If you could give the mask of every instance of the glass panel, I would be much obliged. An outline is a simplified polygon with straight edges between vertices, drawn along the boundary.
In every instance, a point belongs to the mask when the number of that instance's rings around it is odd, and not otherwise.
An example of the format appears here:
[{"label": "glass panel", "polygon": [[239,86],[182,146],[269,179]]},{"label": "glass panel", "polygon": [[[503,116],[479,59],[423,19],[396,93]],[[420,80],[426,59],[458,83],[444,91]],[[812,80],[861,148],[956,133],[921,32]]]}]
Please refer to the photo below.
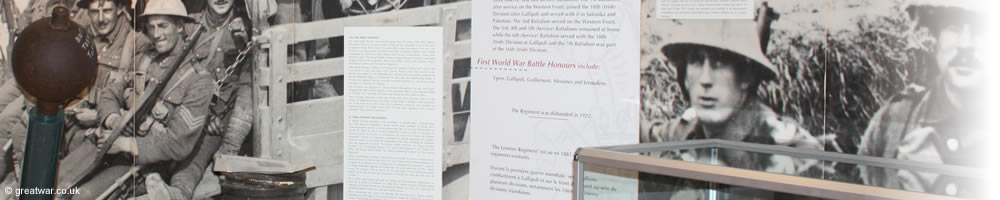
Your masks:
[{"label": "glass panel", "polygon": [[980,193],[982,180],[971,177],[943,174],[939,172],[933,172],[867,165],[860,159],[853,162],[838,162],[808,157],[794,156],[758,151],[746,150],[733,147],[706,145],[710,147],[695,147],[676,150],[649,152],[639,153],[642,155],[689,162],[758,171],[841,182],[917,192],[968,198]]},{"label": "glass panel", "polygon": [[640,200],[685,199],[708,199],[712,200],[721,199],[822,199],[814,197],[771,191],[764,189],[737,186],[700,181],[669,176],[644,173],[590,164],[584,164],[583,174],[584,178],[582,191],[584,200],[620,199],[625,200],[636,199]]},{"label": "glass panel", "polygon": [[804,177],[823,179],[825,177],[824,171],[828,163],[817,159],[792,157],[790,156],[727,148],[708,147],[704,148],[697,148],[658,152],[651,153],[650,155],[668,159],[685,161],[720,166],[767,172]]}]

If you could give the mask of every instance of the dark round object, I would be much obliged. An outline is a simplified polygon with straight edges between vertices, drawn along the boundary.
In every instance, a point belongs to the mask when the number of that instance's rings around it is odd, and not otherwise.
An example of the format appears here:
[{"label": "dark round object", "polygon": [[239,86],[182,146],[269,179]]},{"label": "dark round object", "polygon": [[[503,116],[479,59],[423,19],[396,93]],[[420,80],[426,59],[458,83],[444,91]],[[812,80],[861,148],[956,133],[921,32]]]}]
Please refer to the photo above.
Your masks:
[{"label": "dark round object", "polygon": [[58,7],[53,10],[52,17],[43,18],[29,24],[15,41],[12,56],[13,72],[19,86],[26,97],[37,105],[40,112],[47,115],[53,115],[60,110],[60,106],[67,107],[77,102],[87,95],[97,79],[97,61],[95,49],[89,35],[82,26],[69,20],[69,10],[64,7]]}]

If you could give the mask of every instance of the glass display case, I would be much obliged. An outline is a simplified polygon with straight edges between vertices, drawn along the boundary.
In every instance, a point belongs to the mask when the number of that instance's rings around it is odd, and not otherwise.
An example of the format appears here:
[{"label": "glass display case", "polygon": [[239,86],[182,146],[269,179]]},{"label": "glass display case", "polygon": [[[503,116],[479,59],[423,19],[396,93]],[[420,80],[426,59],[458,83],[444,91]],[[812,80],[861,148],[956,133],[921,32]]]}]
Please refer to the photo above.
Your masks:
[{"label": "glass display case", "polygon": [[[790,147],[717,140],[691,140],[684,141],[587,148],[577,149],[574,165],[574,199],[811,199],[953,199],[974,198],[983,191],[978,189],[983,181],[980,177],[984,169],[863,156],[848,154],[799,149]],[[876,179],[886,176],[890,181]]]}]

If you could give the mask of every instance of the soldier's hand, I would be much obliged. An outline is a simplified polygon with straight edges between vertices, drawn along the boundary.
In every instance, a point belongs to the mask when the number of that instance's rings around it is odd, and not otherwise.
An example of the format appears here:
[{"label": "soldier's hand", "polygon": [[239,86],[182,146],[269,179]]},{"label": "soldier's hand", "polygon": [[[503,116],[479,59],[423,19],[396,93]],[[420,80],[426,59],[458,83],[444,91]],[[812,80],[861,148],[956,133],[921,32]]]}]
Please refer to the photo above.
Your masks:
[{"label": "soldier's hand", "polygon": [[232,34],[234,36],[245,41],[248,36],[245,26],[242,19],[237,17],[230,23],[230,27],[229,27]]},{"label": "soldier's hand", "polygon": [[137,95],[135,93],[135,89],[130,87],[131,88],[126,88],[123,93],[124,97],[126,103],[124,105],[126,110],[127,109],[131,109],[132,102],[135,102],[133,98]]},{"label": "soldier's hand", "polygon": [[157,102],[154,106],[151,111],[151,117],[161,120],[166,119],[166,118],[169,113],[170,109],[168,109],[166,105],[165,105],[161,102]]},{"label": "soldier's hand", "polygon": [[96,132],[96,133],[97,144],[105,144],[107,140],[110,136],[112,132],[111,130],[104,130]]},{"label": "soldier's hand", "polygon": [[162,123],[158,122],[154,122],[151,126],[149,132],[151,134],[167,134],[167,128]]},{"label": "soldier's hand", "polygon": [[111,148],[109,148],[108,154],[128,153],[132,153],[136,152],[134,148],[136,147],[134,138],[126,137],[122,137],[120,138],[119,138],[113,142]]},{"label": "soldier's hand", "polygon": [[93,109],[82,108],[80,109],[75,109],[76,111],[75,117],[80,124],[86,126],[92,126],[96,124],[98,120],[97,111]]},{"label": "soldier's hand", "polygon": [[223,133],[224,129],[223,123],[219,117],[212,117],[210,121],[209,122],[207,129],[208,130],[210,135],[220,135]]},{"label": "soldier's hand", "polygon": [[120,114],[116,113],[112,113],[106,118],[103,124],[105,127],[106,128],[110,128],[108,129],[114,128],[115,125],[121,117]]},{"label": "soldier's hand", "polygon": [[76,106],[73,107],[64,109],[64,114],[67,115],[75,115],[77,111],[76,108],[77,110]]},{"label": "soldier's hand", "polygon": [[138,130],[138,134],[136,135],[146,135],[151,132],[150,131],[152,128],[153,124],[155,124],[156,123],[154,119],[150,116],[147,116],[145,120],[139,125]]}]

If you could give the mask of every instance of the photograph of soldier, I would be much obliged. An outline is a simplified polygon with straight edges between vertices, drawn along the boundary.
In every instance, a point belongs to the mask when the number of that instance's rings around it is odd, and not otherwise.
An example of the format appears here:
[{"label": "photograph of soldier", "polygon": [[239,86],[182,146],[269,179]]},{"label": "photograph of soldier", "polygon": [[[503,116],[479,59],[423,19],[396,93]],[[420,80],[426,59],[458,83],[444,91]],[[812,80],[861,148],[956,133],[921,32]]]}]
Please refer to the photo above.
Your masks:
[{"label": "photograph of soldier", "polygon": [[[799,122],[794,127],[819,142],[811,149],[958,166],[981,167],[982,137],[978,129],[984,114],[978,111],[982,106],[983,73],[980,37],[984,28],[981,1],[891,1],[857,0],[793,1],[771,0],[755,2],[756,36],[761,38],[724,40],[715,48],[732,49],[751,46],[745,40],[753,40],[762,52],[761,66],[771,66],[772,73],[734,73],[765,78],[756,93],[757,102],[784,122]],[[692,59],[716,62],[711,53],[697,53],[705,50],[673,51],[687,34],[705,38],[717,33],[724,35],[731,32],[688,27],[731,20],[694,20],[656,19],[654,2],[645,0],[641,41],[641,142],[656,142],[712,138],[781,145],[781,137],[744,139],[731,135],[703,134],[721,131],[703,127],[718,119],[732,119],[725,108],[723,98],[698,87],[724,88],[713,77],[703,76],[702,86],[690,79]],[[826,179],[898,189],[962,197],[973,197],[981,192],[976,181],[968,178],[938,176],[930,173],[861,166],[850,163],[833,163],[797,176],[810,176],[814,173],[827,174]],[[769,171],[768,165],[781,165],[774,161],[742,155],[728,162],[725,155],[719,159],[726,165],[743,162],[758,170]],[[666,152],[655,156],[694,160],[698,152]],[[731,133],[762,131],[770,128],[745,128]],[[643,188],[649,190],[663,189],[647,183]],[[715,52],[716,57],[730,58],[734,56]],[[753,54],[729,50],[753,58]],[[687,126],[692,121],[702,126]],[[766,122],[768,117],[757,117]],[[776,136],[797,134],[772,134]]]},{"label": "photograph of soldier", "polygon": [[[108,129],[122,119],[125,113],[138,108],[135,102],[145,92],[153,92],[142,88],[151,88],[159,84],[164,84],[164,90],[159,94],[151,94],[156,100],[148,116],[143,119],[136,119],[135,123],[141,123],[136,130],[125,129],[127,133],[113,141],[105,141],[107,135],[99,135],[98,143],[111,146],[105,161],[106,166],[98,168],[90,178],[81,180],[80,188],[81,194],[72,195],[74,199],[94,199],[113,187],[116,181],[129,173],[134,168],[140,168],[143,175],[149,173],[172,174],[177,163],[185,160],[205,137],[202,131],[206,123],[215,86],[214,79],[203,64],[182,56],[187,37],[185,24],[194,21],[188,14],[179,0],[154,0],[149,2],[144,13],[138,16],[140,21],[145,28],[145,35],[151,42],[150,48],[138,50],[135,58],[138,62],[137,72],[145,72],[145,77],[127,77],[122,81],[112,82],[102,90],[98,105],[99,120]],[[171,67],[178,67],[172,77],[168,76]],[[180,66],[169,66],[176,61],[180,61]]]},{"label": "photograph of soldier", "polygon": [[[755,20],[665,20],[646,18],[647,24],[658,23],[659,27],[645,29],[648,34],[657,38],[657,43],[663,43],[658,50],[657,61],[675,73],[669,80],[674,81],[670,88],[644,86],[642,90],[675,90],[679,92],[678,100],[686,102],[686,106],[677,109],[684,110],[674,117],[655,117],[643,115],[640,122],[640,142],[658,142],[703,139],[718,139],[785,146],[822,151],[825,143],[793,119],[774,111],[765,101],[768,93],[760,92],[763,86],[777,80],[780,74],[778,67],[764,54],[759,35],[764,32]],[[729,165],[758,165],[753,161],[740,161],[745,163],[729,163]],[[643,5],[652,6],[651,0]],[[665,80],[643,80],[648,82]]]},{"label": "photograph of soldier", "polygon": [[[984,83],[983,48],[981,38],[984,28],[984,10],[974,1],[918,1],[914,0],[905,5],[905,11],[915,25],[914,32],[926,32],[933,38],[924,63],[917,65],[915,70],[929,71],[926,81],[908,83],[907,86],[886,100],[872,118],[861,139],[858,154],[877,157],[973,167],[984,167],[983,156],[985,149],[986,130],[979,130],[984,121],[983,104]],[[969,198],[981,197],[983,191],[980,180],[972,180],[907,170],[895,170],[871,167],[861,167],[861,175],[866,184],[880,185],[886,187]]]},{"label": "photograph of soldier", "polygon": [[[0,100],[0,128],[0,137],[3,141],[0,171],[1,182],[0,187],[18,188],[20,184],[21,172],[20,160],[23,155],[24,143],[27,134],[28,112],[34,105],[23,97],[12,75],[8,61],[13,42],[19,33],[31,22],[50,16],[53,9],[60,6],[70,8],[76,8],[73,0],[16,0],[0,2],[4,27],[3,60],[3,76],[0,76]],[[71,19],[78,20],[88,18],[78,13],[83,9],[71,9],[77,11]],[[8,194],[0,193],[0,199],[7,199],[16,198],[15,194]],[[80,116],[86,118],[95,113],[88,113]],[[67,121],[75,121],[75,117],[68,117]]]},{"label": "photograph of soldier", "polygon": [[[237,63],[237,57],[249,39],[244,19],[235,12],[235,0],[213,0],[192,16],[196,22],[188,25],[189,30],[195,30],[202,25],[205,31],[196,43],[190,58],[206,68],[215,83],[207,126],[203,131],[204,137],[193,150],[192,155],[187,157],[176,165],[177,170],[167,179],[158,174],[146,176],[146,187],[151,199],[189,199],[206,198],[210,191],[204,191],[200,196],[195,194],[198,186],[216,187],[208,190],[218,190],[219,178],[210,170],[213,157],[217,154],[237,155],[244,141],[250,132],[253,118],[251,109],[252,99],[250,88],[250,70],[241,63]],[[163,180],[170,180],[169,185]]]},{"label": "photograph of soldier", "polygon": [[[19,175],[14,175],[20,170],[15,168],[14,164],[19,162],[14,159],[13,151],[13,135],[16,129],[20,129],[21,114],[24,113],[24,105],[25,101],[17,87],[10,64],[10,51],[14,42],[14,37],[17,33],[20,10],[15,1],[4,1],[0,3],[0,17],[2,17],[2,23],[0,29],[0,54],[0,127],[5,127],[0,129],[0,142],[5,143],[0,152],[0,187],[8,187],[14,185],[19,185]],[[0,199],[11,199],[15,195],[0,194]],[[21,1],[22,5],[27,1]],[[16,130],[19,132],[25,130]]]},{"label": "photograph of soldier", "polygon": [[89,95],[80,103],[66,109],[66,115],[69,119],[67,125],[68,129],[64,135],[64,147],[62,154],[83,142],[86,136],[93,135],[100,131],[111,131],[102,129],[98,123],[97,102],[103,88],[112,82],[120,81],[131,74],[137,38],[138,34],[133,29],[130,18],[131,13],[127,9],[132,3],[128,0],[81,0],[75,4],[77,8],[82,9],[91,22],[86,30],[95,36],[94,43],[96,47],[98,58],[98,77],[94,87]]},{"label": "photograph of soldier", "polygon": [[[778,77],[778,70],[763,53],[758,38],[759,30],[755,20],[675,20],[676,25],[664,40],[667,44],[660,48],[668,66],[677,71],[676,79],[683,96],[690,106],[675,119],[643,119],[640,123],[641,142],[660,142],[705,139],[716,139],[786,146],[810,150],[822,151],[824,142],[814,136],[793,119],[781,116],[760,100],[759,86]],[[747,169],[794,174],[807,171],[812,165],[786,156],[757,154],[741,151],[723,149],[718,158],[720,165]],[[706,184],[684,181],[656,175],[640,173],[640,179],[659,181],[643,181],[640,189],[641,199],[683,198],[703,199],[701,190],[710,187]],[[653,156],[689,160],[711,159],[708,149],[691,151],[665,152]],[[758,194],[742,191],[754,191],[731,188],[728,195],[733,198],[781,198],[768,194]],[[642,193],[642,191],[674,191],[662,193]]]},{"label": "photograph of soldier", "polygon": [[[158,170],[165,171],[163,180],[176,179],[175,184],[185,199],[191,199],[194,188],[203,175],[209,177],[207,164],[215,152],[237,155],[248,136],[253,116],[250,109],[248,69],[242,65],[236,66],[238,53],[246,53],[249,40],[246,15],[242,1],[215,1],[214,12],[182,13],[177,10],[186,10],[185,6],[171,2],[139,0],[150,8],[141,22],[157,21],[160,26],[143,26],[138,28],[160,27],[155,31],[147,31],[148,35],[140,35],[132,25],[135,18],[130,0],[20,0],[3,2],[4,39],[13,41],[23,24],[48,16],[46,11],[59,6],[73,7],[74,21],[83,25],[86,32],[94,36],[99,58],[99,76],[94,88],[85,100],[65,110],[67,115],[64,144],[60,156],[72,157],[63,159],[63,164],[84,166],[89,164],[68,155],[74,152],[91,153],[111,133],[111,126],[126,112],[130,110],[146,85],[137,83],[180,79],[185,70],[198,73],[188,74],[182,85],[170,85],[176,90],[207,95],[214,107],[210,110],[202,109],[192,98],[198,97],[176,92],[161,95],[161,100],[153,109],[154,117],[143,121],[139,131],[128,130],[127,136],[115,141],[109,154],[118,154],[86,180],[84,193],[72,198],[92,199],[103,192],[113,190],[107,186],[123,176],[132,161],[158,163],[143,168],[143,173],[159,179]],[[9,72],[8,62],[4,62],[2,95],[0,95],[0,122],[4,128],[0,130],[5,142],[2,166],[3,186],[15,188],[19,185],[19,160],[27,126],[26,112],[32,105],[24,99]],[[174,77],[161,77],[164,65],[175,59],[193,31],[203,24],[204,36],[197,47]],[[201,141],[201,131],[188,133],[184,127],[204,130],[205,134],[212,134],[208,143],[215,140],[215,149]],[[195,77],[208,74],[209,90],[194,90],[194,86],[203,87]],[[127,190],[138,189],[142,194],[146,188],[116,182],[118,188]],[[128,152],[138,155],[150,154],[149,159],[127,159]],[[205,195],[219,195],[218,179],[214,178],[214,190]],[[4,44],[4,61],[9,53],[9,42]],[[174,170],[155,166],[170,162]],[[160,145],[138,147],[152,141]],[[173,33],[174,23],[183,33]],[[199,148],[187,148],[198,140]],[[16,198],[11,195],[4,195],[1,199]],[[198,120],[208,118],[210,112],[214,120]],[[197,176],[191,175],[190,171],[198,171]],[[200,152],[212,152],[207,157]],[[77,148],[87,144],[91,148]],[[173,145],[164,141],[177,141]],[[134,180],[144,180],[144,175]],[[169,137],[176,140],[162,140]],[[206,11],[211,7],[203,6]]]},{"label": "photograph of soldier", "polygon": [[[642,69],[640,93],[642,113],[640,117],[640,143],[711,139],[716,139],[783,146],[812,151],[824,151],[829,138],[800,123],[801,119],[776,108],[772,100],[785,94],[780,87],[787,73],[783,65],[775,64],[765,52],[782,47],[771,44],[772,26],[780,15],[765,2],[758,1],[755,19],[702,20],[654,19],[655,1],[643,1],[643,15],[640,40]],[[829,167],[812,161],[781,155],[774,155],[727,149],[719,149],[717,153],[705,148],[693,150],[654,152],[650,156],[704,163],[714,163],[724,166],[806,177],[822,177],[824,171],[830,171]],[[736,186],[724,186],[640,172],[639,199],[706,199],[708,188],[716,188],[722,198],[745,199],[799,199],[805,197],[783,193],[772,193]],[[801,16],[808,20],[822,20],[813,16]]]},{"label": "photograph of soldier", "polygon": [[[71,8],[72,19],[94,37],[99,59],[99,76],[94,90],[80,103],[66,109],[65,143],[60,155],[64,165],[86,166],[79,154],[94,154],[100,145],[111,146],[110,150],[95,170],[85,174],[86,178],[78,183],[83,193],[62,198],[90,199],[109,194],[116,198],[138,197],[152,199],[202,199],[220,195],[219,176],[211,171],[214,157],[220,154],[253,156],[256,151],[250,143],[255,120],[252,82],[254,69],[253,54],[262,49],[251,37],[270,26],[389,13],[400,10],[460,2],[466,0],[414,1],[380,0],[372,1],[275,0],[255,1],[250,5],[241,0],[14,0],[1,3],[6,34],[3,39],[13,41],[24,25],[47,16],[56,5]],[[26,132],[27,112],[32,106],[22,96],[7,67],[8,46],[3,42],[4,57],[0,57],[0,63],[4,63],[0,91],[0,126],[9,128],[0,129],[4,156],[0,158],[2,185],[16,188],[19,184],[18,160]],[[468,58],[456,58],[451,76],[450,105],[454,129],[442,133],[454,136],[455,143],[468,143],[470,107],[470,67]],[[343,37],[335,37],[293,44],[289,49],[290,63],[343,57]],[[299,88],[289,91],[290,102],[343,96],[343,76],[335,76],[289,84]],[[164,92],[154,96],[156,102],[147,118],[134,120],[136,129],[127,128],[115,141],[107,141],[115,125],[129,112],[138,109],[138,101],[155,83],[167,84]],[[445,193],[449,200],[467,196],[468,163],[455,163],[445,173]],[[469,41],[470,18],[457,21],[455,40]],[[180,59],[182,63],[174,76],[164,77],[169,63]],[[329,187],[328,196],[337,197],[341,187],[337,184]],[[196,41],[187,41],[197,29],[201,34]],[[181,52],[186,45],[194,46],[190,51]],[[0,199],[17,198],[4,196]]]}]

